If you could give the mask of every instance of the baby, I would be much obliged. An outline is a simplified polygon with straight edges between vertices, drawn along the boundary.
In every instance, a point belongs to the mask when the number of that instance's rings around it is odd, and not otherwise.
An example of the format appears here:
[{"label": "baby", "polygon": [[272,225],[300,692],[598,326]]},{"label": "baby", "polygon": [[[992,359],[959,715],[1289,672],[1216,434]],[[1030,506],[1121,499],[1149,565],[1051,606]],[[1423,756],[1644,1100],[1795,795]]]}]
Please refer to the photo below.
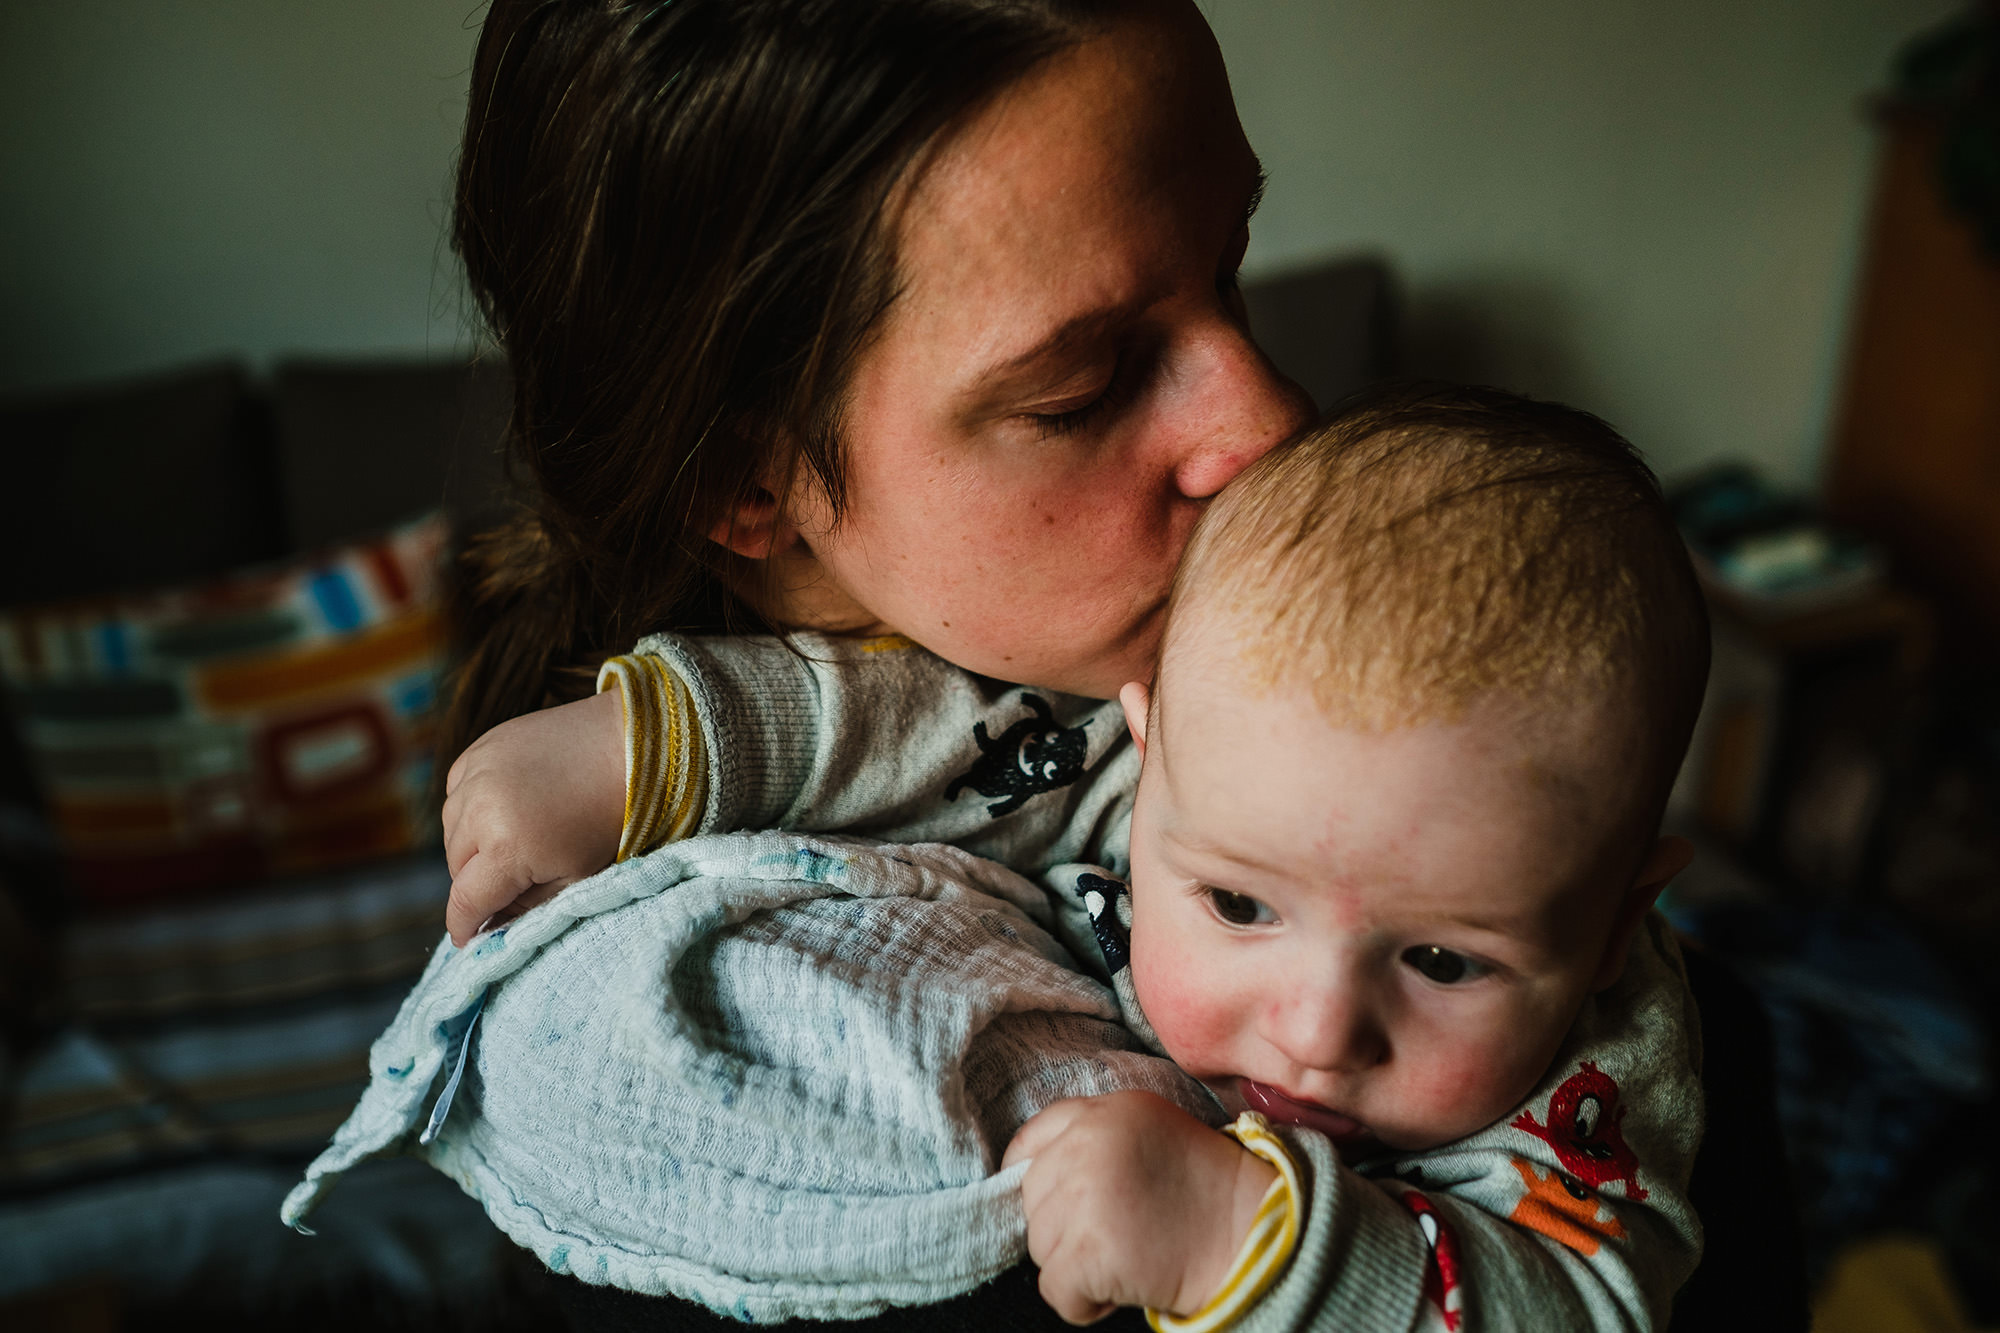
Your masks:
[{"label": "baby", "polygon": [[[1666,1128],[1657,1116],[1698,1114],[1696,1089],[1656,1063],[1684,1058],[1677,959],[1646,913],[1690,850],[1656,831],[1706,680],[1706,620],[1692,574],[1648,474],[1610,430],[1579,413],[1478,392],[1377,401],[1246,471],[1206,515],[1180,567],[1156,689],[1127,685],[1121,702],[1144,759],[1130,835],[1130,901],[1109,919],[1108,953],[1128,956],[1127,1014],[1228,1109],[1314,1130],[1358,1159],[1409,1166],[1440,1155],[1466,1199],[1474,1145],[1490,1141],[1520,1200],[1501,1214],[1587,1258],[1619,1230],[1616,1205],[1682,1184],[1688,1145],[1640,1155],[1634,1147]],[[1020,1132],[1007,1159],[1032,1158],[1025,1183],[1031,1246],[1056,1309],[1081,1321],[1114,1301],[1190,1308],[1218,1289],[1277,1172],[1154,1099],[1122,1095],[1050,1108]],[[1438,1273],[1440,1315],[1456,1314],[1455,1278],[1490,1267],[1466,1228]],[[1543,1137],[1556,1155],[1544,1170],[1506,1141]],[[1636,1102],[1633,1068],[1642,1069],[1665,1104]],[[1656,988],[1604,996],[1628,971]],[[1679,1246],[1693,1238],[1683,1204],[1676,1204]],[[1636,1020],[1623,1033],[1604,1021],[1623,1008]]]},{"label": "baby", "polygon": [[[660,638],[606,669],[627,705],[625,852],[672,834],[767,823],[956,842],[1047,876],[1099,952],[1133,1028],[1207,1086],[1235,1121],[1232,1140],[1148,1093],[1057,1103],[1020,1130],[1006,1164],[1023,1163],[1029,1246],[1051,1305],[1077,1323],[1124,1304],[1149,1306],[1159,1327],[1319,1328],[1660,1325],[1699,1252],[1699,1228],[1682,1194],[1701,1127],[1696,1025],[1673,942],[1649,907],[1689,854],[1656,829],[1706,678],[1706,621],[1691,570],[1650,475],[1626,444],[1594,417],[1488,390],[1395,390],[1360,401],[1242,474],[1204,517],[1178,575],[1156,686],[1123,690],[1124,744],[1110,706],[1042,697],[967,676],[902,642],[817,640],[806,651]],[[502,728],[454,772],[451,864],[549,863],[484,836],[507,806],[510,747]],[[892,727],[896,761],[867,760]],[[553,709],[537,726],[582,730]]]}]

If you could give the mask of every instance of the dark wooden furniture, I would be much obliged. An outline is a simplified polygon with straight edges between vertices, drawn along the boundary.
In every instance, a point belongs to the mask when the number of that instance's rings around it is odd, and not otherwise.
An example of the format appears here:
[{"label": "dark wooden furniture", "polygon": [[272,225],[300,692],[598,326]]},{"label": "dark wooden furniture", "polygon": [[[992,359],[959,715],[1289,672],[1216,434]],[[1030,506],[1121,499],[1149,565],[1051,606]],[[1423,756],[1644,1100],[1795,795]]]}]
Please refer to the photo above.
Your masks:
[{"label": "dark wooden furniture", "polygon": [[1827,474],[1826,499],[1832,516],[1886,543],[1906,575],[1937,595],[1944,610],[1989,646],[2000,642],[2000,258],[1984,250],[1972,226],[1949,208],[1939,183],[1940,124],[1921,112],[1893,109],[1883,112],[1884,139],[1869,244],[1855,303],[1845,380]]}]

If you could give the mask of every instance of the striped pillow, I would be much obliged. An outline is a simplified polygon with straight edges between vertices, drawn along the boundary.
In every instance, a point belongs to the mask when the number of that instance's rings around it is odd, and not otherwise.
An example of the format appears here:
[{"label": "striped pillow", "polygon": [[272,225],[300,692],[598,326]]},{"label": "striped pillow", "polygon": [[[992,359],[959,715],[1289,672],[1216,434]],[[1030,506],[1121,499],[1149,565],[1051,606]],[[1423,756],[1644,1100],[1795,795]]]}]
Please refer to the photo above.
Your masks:
[{"label": "striped pillow", "polygon": [[431,515],[380,538],[162,593],[13,610],[0,615],[0,670],[78,892],[94,904],[140,902],[401,852],[435,840],[435,822],[424,813],[431,770],[432,712],[444,643],[437,573],[446,526]]}]

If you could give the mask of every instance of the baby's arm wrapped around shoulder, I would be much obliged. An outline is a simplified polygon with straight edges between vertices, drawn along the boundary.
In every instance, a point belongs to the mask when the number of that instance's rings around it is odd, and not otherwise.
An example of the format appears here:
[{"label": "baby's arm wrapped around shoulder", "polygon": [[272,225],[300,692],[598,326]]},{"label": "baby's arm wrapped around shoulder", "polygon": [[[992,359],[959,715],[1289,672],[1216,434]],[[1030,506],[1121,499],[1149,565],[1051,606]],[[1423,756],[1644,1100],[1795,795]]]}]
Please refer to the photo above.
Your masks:
[{"label": "baby's arm wrapped around shoulder", "polygon": [[899,636],[864,639],[798,634],[789,637],[652,635],[601,668],[596,697],[515,718],[480,737],[450,771],[444,816],[447,853],[454,880],[446,926],[461,945],[488,919],[515,914],[608,865],[696,834],[746,829],[859,834],[896,842],[945,842],[1026,871],[1073,859],[1120,865],[1138,761],[1116,704],[1011,686],[967,673]]},{"label": "baby's arm wrapped around shoulder", "polygon": [[[648,650],[612,658],[599,671],[595,696],[511,718],[478,737],[449,769],[442,815],[447,862],[453,879],[445,925],[461,947],[482,925],[515,916],[578,880],[643,851],[711,829],[737,827],[727,797],[756,804],[766,787],[757,734],[737,725],[743,740],[723,751],[738,762],[715,774],[716,735],[740,718],[759,719],[756,710],[732,706],[754,696],[755,685],[724,677],[720,684],[677,651],[678,641],[662,637]],[[785,659],[764,653],[773,712],[783,721],[786,704],[811,686]]]},{"label": "baby's arm wrapped around shoulder", "polygon": [[445,923],[454,942],[462,946],[491,918],[516,914],[609,864],[616,851],[625,783],[619,755],[622,724],[616,698],[602,695],[514,717],[480,736],[452,764],[447,775],[441,828],[452,882]]},{"label": "baby's arm wrapped around shoulder", "polygon": [[1699,1023],[1670,931],[1656,915],[1641,928],[1624,978],[1589,1002],[1544,1081],[1517,1112],[1472,1137],[1423,1153],[1346,1166],[1325,1138],[1309,1132],[1281,1131],[1300,1165],[1308,1199],[1300,1243],[1282,1279],[1232,1329],[1253,1333],[1388,1328],[1505,1330],[1664,1328],[1676,1293],[1701,1257],[1701,1228],[1685,1194],[1702,1127]]},{"label": "baby's arm wrapped around shoulder", "polygon": [[1122,834],[1138,763],[1116,703],[1059,695],[974,676],[899,636],[860,639],[795,633],[792,637],[651,635],[600,673],[600,690],[616,683],[625,697],[627,796],[620,860],[692,834],[750,829],[853,833],[899,842],[946,842],[1030,872],[1057,861],[1123,858]]}]

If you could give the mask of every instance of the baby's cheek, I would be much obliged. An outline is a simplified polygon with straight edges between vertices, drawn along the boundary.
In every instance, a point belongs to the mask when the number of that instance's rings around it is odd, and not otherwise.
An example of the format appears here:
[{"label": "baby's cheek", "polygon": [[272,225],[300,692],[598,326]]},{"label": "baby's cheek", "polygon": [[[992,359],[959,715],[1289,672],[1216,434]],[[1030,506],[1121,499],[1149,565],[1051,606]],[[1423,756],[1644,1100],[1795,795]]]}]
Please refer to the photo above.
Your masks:
[{"label": "baby's cheek", "polygon": [[1227,1062],[1233,1024],[1225,1003],[1221,1003],[1213,985],[1203,985],[1190,967],[1177,967],[1162,955],[1166,951],[1141,947],[1146,941],[1135,931],[1131,967],[1139,1005],[1169,1056],[1186,1071],[1199,1079],[1237,1073]]},{"label": "baby's cheek", "polygon": [[1415,1118],[1422,1123],[1426,1137],[1445,1142],[1488,1126],[1514,1108],[1535,1086],[1546,1063],[1528,1057],[1501,1033],[1491,1040],[1449,1040],[1412,1064],[1412,1079],[1405,1086]]}]

